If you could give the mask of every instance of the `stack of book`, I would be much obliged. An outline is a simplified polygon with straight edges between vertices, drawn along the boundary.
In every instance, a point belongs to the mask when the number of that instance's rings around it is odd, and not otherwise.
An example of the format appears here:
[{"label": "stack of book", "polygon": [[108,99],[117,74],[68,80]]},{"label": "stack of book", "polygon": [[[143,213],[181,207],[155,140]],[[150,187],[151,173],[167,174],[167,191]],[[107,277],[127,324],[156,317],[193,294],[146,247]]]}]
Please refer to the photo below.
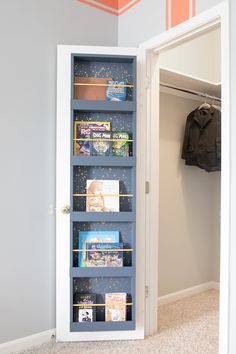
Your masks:
[{"label": "stack of book", "polygon": [[[127,293],[105,293],[105,304],[103,305],[105,308],[105,321],[117,322],[118,321],[126,321],[126,313]],[[96,294],[78,294],[78,304],[80,305],[78,308],[78,322],[82,322],[87,323],[96,321],[96,298],[97,298]]]},{"label": "stack of book", "polygon": [[79,267],[123,267],[123,253],[122,251],[123,247],[123,243],[119,242],[119,231],[79,231],[79,249],[80,249],[78,262]]},{"label": "stack of book", "polygon": [[102,121],[101,122],[83,121],[75,121],[74,126],[74,156],[112,156],[125,157],[129,156],[130,151],[129,147],[129,143],[130,133],[123,131],[111,131],[111,123]]}]

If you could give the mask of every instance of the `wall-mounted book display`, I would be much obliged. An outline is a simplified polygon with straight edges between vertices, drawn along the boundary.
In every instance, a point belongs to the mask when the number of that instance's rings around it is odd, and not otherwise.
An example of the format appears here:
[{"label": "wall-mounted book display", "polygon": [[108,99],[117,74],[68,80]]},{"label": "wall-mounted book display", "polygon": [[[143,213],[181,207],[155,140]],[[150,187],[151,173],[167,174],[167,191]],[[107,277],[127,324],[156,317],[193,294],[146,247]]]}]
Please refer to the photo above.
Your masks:
[{"label": "wall-mounted book display", "polygon": [[70,219],[71,223],[71,323],[70,328],[72,332],[107,331],[135,330],[135,287],[136,265],[135,260],[136,238],[136,90],[136,58],[131,56],[111,56],[101,55],[95,56],[87,55],[72,55],[72,76],[71,85],[72,89],[71,106],[71,198],[72,211]]}]

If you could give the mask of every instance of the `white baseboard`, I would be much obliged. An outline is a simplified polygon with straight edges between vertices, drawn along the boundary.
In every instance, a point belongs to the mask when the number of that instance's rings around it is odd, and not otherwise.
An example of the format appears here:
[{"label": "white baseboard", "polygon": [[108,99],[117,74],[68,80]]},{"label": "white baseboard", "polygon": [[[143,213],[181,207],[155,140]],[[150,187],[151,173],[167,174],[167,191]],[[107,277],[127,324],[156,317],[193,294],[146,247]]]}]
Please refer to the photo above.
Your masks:
[{"label": "white baseboard", "polygon": [[29,336],[25,337],[15,340],[0,344],[0,354],[10,354],[28,349],[34,346],[40,345],[51,340],[52,336],[55,336],[56,331],[55,329],[51,329],[51,330],[46,331]]},{"label": "white baseboard", "polygon": [[159,307],[161,305],[170,303],[184,298],[190,296],[212,289],[216,289],[219,290],[219,283],[213,281],[209,281],[211,282],[204,283],[190,288],[184,289],[180,291],[168,294],[164,296],[159,297],[158,299],[158,303]]},{"label": "white baseboard", "polygon": [[220,290],[220,283],[218,282],[213,281],[209,283],[213,284],[212,285],[212,289],[219,290]]}]

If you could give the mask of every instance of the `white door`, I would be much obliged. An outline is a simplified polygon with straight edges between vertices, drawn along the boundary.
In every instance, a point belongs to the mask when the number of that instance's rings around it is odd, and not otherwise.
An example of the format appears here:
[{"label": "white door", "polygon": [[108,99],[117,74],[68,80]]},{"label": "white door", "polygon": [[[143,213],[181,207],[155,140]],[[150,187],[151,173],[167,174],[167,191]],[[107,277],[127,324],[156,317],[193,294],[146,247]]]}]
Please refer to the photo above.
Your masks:
[{"label": "white door", "polygon": [[[145,50],[102,47],[60,46],[58,47],[57,86],[57,213],[56,223],[57,233],[57,280],[56,293],[57,297],[56,312],[57,341],[78,341],[136,339],[144,339],[145,321],[145,190],[146,152],[146,67]],[[92,190],[91,183],[96,187]]]}]

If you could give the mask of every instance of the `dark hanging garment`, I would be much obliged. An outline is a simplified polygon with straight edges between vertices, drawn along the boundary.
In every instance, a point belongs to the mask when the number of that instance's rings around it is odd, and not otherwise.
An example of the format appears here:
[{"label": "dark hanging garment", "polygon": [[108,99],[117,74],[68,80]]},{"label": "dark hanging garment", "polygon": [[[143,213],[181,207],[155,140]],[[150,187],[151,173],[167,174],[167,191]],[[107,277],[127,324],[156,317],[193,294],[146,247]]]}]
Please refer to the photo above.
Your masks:
[{"label": "dark hanging garment", "polygon": [[182,153],[182,157],[185,161],[185,165],[196,166],[209,172],[217,171],[221,171],[221,114],[220,110],[210,106],[210,108],[197,108],[187,116]]}]

